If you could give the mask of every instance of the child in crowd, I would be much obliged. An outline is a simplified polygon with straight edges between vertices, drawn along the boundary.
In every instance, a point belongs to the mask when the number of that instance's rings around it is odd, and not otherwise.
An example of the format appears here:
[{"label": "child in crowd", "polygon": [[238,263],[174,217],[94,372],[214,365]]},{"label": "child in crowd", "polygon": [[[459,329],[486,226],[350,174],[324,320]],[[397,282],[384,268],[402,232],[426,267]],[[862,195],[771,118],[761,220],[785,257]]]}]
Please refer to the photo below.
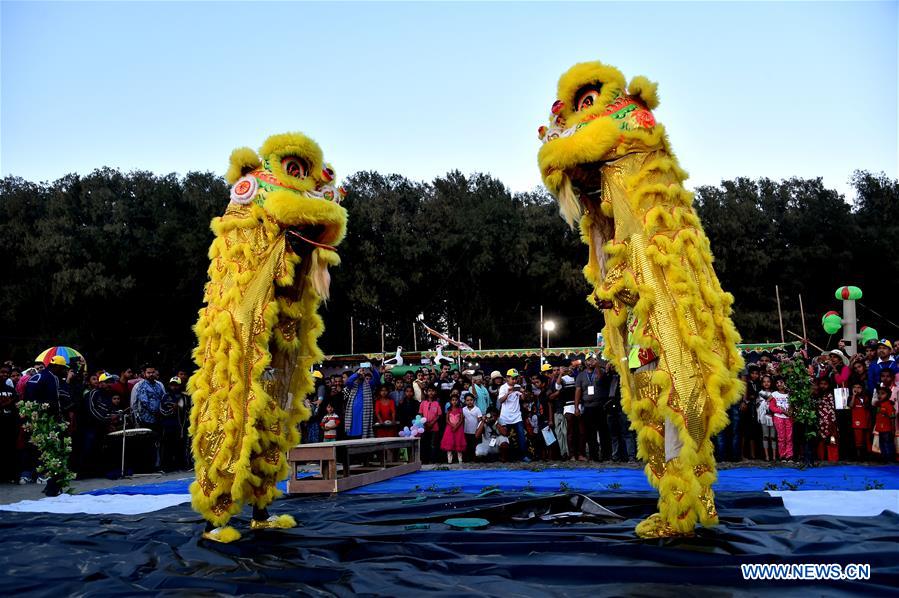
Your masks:
[{"label": "child in crowd", "polygon": [[478,442],[475,449],[476,458],[486,461],[492,460],[499,456],[500,460],[505,463],[507,459],[509,442],[506,427],[498,423],[499,411],[494,407],[489,407],[486,416],[482,419],[476,432],[476,438]]},{"label": "child in crowd", "polygon": [[429,386],[426,390],[426,395],[424,400],[420,404],[418,413],[425,419],[424,432],[421,438],[421,455],[423,463],[431,463],[436,461],[437,445],[438,434],[440,426],[440,416],[444,413],[437,399],[437,389],[433,386]]},{"label": "child in crowd", "polygon": [[876,411],[874,432],[878,434],[879,450],[883,459],[886,463],[892,463],[895,459],[896,452],[895,445],[895,433],[896,407],[891,397],[891,389],[880,385],[876,390],[877,396],[872,402]]},{"label": "child in crowd", "polygon": [[385,384],[379,388],[376,402],[374,407],[375,425],[375,437],[380,438],[396,437],[397,433],[396,420],[396,404],[390,396],[389,387]]},{"label": "child in crowd", "polygon": [[543,412],[540,403],[531,392],[525,392],[522,406],[522,412],[528,444],[528,452],[536,459],[543,459],[545,445],[541,431],[544,425]]},{"label": "child in crowd", "polygon": [[818,427],[818,445],[817,449],[818,459],[833,462],[838,461],[839,432],[836,420],[836,410],[835,401],[831,385],[831,377],[822,377],[817,382],[817,387],[816,391],[817,397]]},{"label": "child in crowd", "polygon": [[773,420],[769,406],[769,402],[772,397],[774,388],[771,376],[766,375],[761,378],[761,389],[758,393],[756,403],[757,416],[761,427],[761,431],[762,445],[765,461],[774,461],[776,458],[776,435]]},{"label": "child in crowd", "polygon": [[441,450],[446,451],[447,455],[447,462],[452,464],[453,454],[455,452],[458,463],[462,463],[462,453],[466,447],[463,425],[463,411],[460,405],[460,396],[458,391],[451,392],[450,406],[446,414],[446,424],[440,446]]},{"label": "child in crowd", "polygon": [[856,454],[860,461],[867,457],[870,445],[871,439],[870,402],[868,397],[861,382],[857,382],[852,385],[852,394],[849,401]]},{"label": "child in crowd", "polygon": [[790,413],[790,407],[789,394],[783,377],[777,377],[776,382],[776,389],[772,394],[769,404],[769,408],[773,416],[774,425],[777,435],[779,459],[783,460],[792,461],[793,457],[792,419]]},{"label": "child in crowd", "polygon": [[337,440],[337,429],[341,422],[339,416],[335,413],[333,404],[329,401],[326,406],[326,413],[321,419],[321,427],[323,431],[323,438],[325,442],[333,442]]},{"label": "child in crowd", "polygon": [[410,385],[406,385],[403,390],[403,396],[397,406],[396,412],[399,428],[410,426],[415,417],[418,413],[419,403],[415,398],[414,386]]},{"label": "child in crowd", "polygon": [[477,444],[476,437],[477,429],[483,416],[482,412],[475,404],[475,397],[470,392],[465,394],[465,406],[462,410],[464,419],[463,428],[466,446],[465,451],[465,461],[474,461],[475,444]]}]

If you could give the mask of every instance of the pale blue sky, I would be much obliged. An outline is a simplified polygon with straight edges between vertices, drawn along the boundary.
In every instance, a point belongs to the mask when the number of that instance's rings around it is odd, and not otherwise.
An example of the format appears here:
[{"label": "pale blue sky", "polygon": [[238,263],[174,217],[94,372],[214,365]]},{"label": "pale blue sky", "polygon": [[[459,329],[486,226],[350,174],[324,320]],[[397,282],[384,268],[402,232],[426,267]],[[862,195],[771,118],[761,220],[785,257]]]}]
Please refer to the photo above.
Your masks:
[{"label": "pale blue sky", "polygon": [[823,176],[826,184],[845,192],[854,168],[897,174],[897,3],[729,2],[674,3],[263,3],[21,3],[2,1],[0,173],[48,181],[70,172],[84,173],[103,165],[165,173],[207,169],[223,174],[231,148],[246,145],[257,148],[268,134],[298,129],[317,139],[341,176],[366,168],[426,180],[452,169],[492,173],[516,192],[538,186],[536,128],[546,120],[559,75],[573,63],[597,58],[619,67],[628,78],[640,73],[659,83],[661,102],[655,116],[666,125],[674,148],[695,186],[743,175],[753,177]]}]

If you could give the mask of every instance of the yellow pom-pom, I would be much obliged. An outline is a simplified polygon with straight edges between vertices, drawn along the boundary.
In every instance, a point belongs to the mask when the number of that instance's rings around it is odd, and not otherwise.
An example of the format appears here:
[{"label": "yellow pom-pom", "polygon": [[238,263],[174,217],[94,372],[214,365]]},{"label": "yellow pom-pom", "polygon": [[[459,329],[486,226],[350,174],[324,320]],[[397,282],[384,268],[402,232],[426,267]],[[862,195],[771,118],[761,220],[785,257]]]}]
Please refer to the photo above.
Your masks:
[{"label": "yellow pom-pom", "polygon": [[240,532],[231,526],[225,526],[223,527],[219,527],[207,532],[203,533],[202,537],[209,540],[222,543],[230,543],[241,538]]},{"label": "yellow pom-pom", "polygon": [[628,94],[638,96],[646,103],[647,107],[651,110],[657,107],[659,103],[657,88],[657,84],[651,81],[647,78],[643,76],[636,76],[630,82],[628,86]]},{"label": "yellow pom-pom", "polygon": [[241,177],[247,173],[261,166],[261,161],[256,152],[247,147],[242,147],[234,150],[231,154],[229,161],[229,167],[226,173],[225,178],[228,184],[232,185]]},{"label": "yellow pom-pom", "polygon": [[276,516],[272,516],[264,521],[251,520],[251,529],[257,530],[262,529],[289,529],[297,526],[294,517],[288,514],[284,514]]}]

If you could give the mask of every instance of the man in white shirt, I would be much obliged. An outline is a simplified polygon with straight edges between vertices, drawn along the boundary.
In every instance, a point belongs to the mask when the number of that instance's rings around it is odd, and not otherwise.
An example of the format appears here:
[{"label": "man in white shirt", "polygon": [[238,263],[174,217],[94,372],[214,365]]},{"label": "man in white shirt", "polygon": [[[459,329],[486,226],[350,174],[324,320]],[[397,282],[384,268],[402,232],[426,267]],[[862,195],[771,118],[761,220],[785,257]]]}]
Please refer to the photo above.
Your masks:
[{"label": "man in white shirt", "polygon": [[506,381],[500,388],[498,394],[498,402],[500,406],[500,412],[499,423],[511,430],[515,430],[517,438],[521,460],[526,463],[530,462],[527,450],[527,440],[521,415],[520,404],[521,390],[519,374],[515,368],[507,370]]},{"label": "man in white shirt", "polygon": [[463,427],[466,443],[466,453],[465,457],[466,461],[473,461],[475,445],[477,444],[476,437],[477,428],[483,416],[482,411],[475,404],[474,396],[469,391],[462,394],[466,405],[462,408],[464,421]]}]

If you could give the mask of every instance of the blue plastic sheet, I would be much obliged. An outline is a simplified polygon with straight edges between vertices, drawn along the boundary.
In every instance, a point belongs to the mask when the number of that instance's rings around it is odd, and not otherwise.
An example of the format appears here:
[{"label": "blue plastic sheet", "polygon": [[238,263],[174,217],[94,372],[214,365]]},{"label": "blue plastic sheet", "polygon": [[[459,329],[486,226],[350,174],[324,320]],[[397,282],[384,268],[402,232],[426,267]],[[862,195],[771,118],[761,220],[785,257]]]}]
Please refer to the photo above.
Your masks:
[{"label": "blue plastic sheet", "polygon": [[[355,489],[348,492],[362,494],[395,494],[413,491],[448,491],[464,493],[477,493],[494,486],[502,490],[530,490],[537,492],[566,490],[586,492],[618,491],[653,491],[642,470],[617,468],[577,469],[550,468],[541,471],[496,469],[435,471],[422,471]],[[758,492],[765,490],[842,490],[899,489],[899,466],[829,466],[805,469],[744,467],[719,471],[719,480],[714,487],[716,491],[735,491]]]},{"label": "blue plastic sheet", "polygon": [[[184,478],[186,479],[171,480],[164,482],[130,486],[118,486],[86,492],[85,494],[100,496],[101,495],[153,495],[176,494],[188,494],[190,485],[194,478]],[[278,483],[278,487],[284,492],[286,492],[286,480]]]},{"label": "blue plastic sheet", "polygon": [[[567,490],[586,492],[618,491],[652,491],[642,470],[623,468],[549,468],[542,470],[496,469],[430,470],[409,474],[349,491],[353,494],[399,494],[428,491],[452,492],[475,494],[494,486],[502,490],[530,490],[536,492]],[[756,492],[767,490],[835,490],[899,489],[899,466],[825,466],[805,469],[744,467],[722,470],[715,488],[718,491],[735,491]],[[91,495],[118,494],[186,494],[192,478],[159,483],[134,486],[121,486],[91,491]],[[286,482],[280,482],[279,487],[286,492]]]}]

